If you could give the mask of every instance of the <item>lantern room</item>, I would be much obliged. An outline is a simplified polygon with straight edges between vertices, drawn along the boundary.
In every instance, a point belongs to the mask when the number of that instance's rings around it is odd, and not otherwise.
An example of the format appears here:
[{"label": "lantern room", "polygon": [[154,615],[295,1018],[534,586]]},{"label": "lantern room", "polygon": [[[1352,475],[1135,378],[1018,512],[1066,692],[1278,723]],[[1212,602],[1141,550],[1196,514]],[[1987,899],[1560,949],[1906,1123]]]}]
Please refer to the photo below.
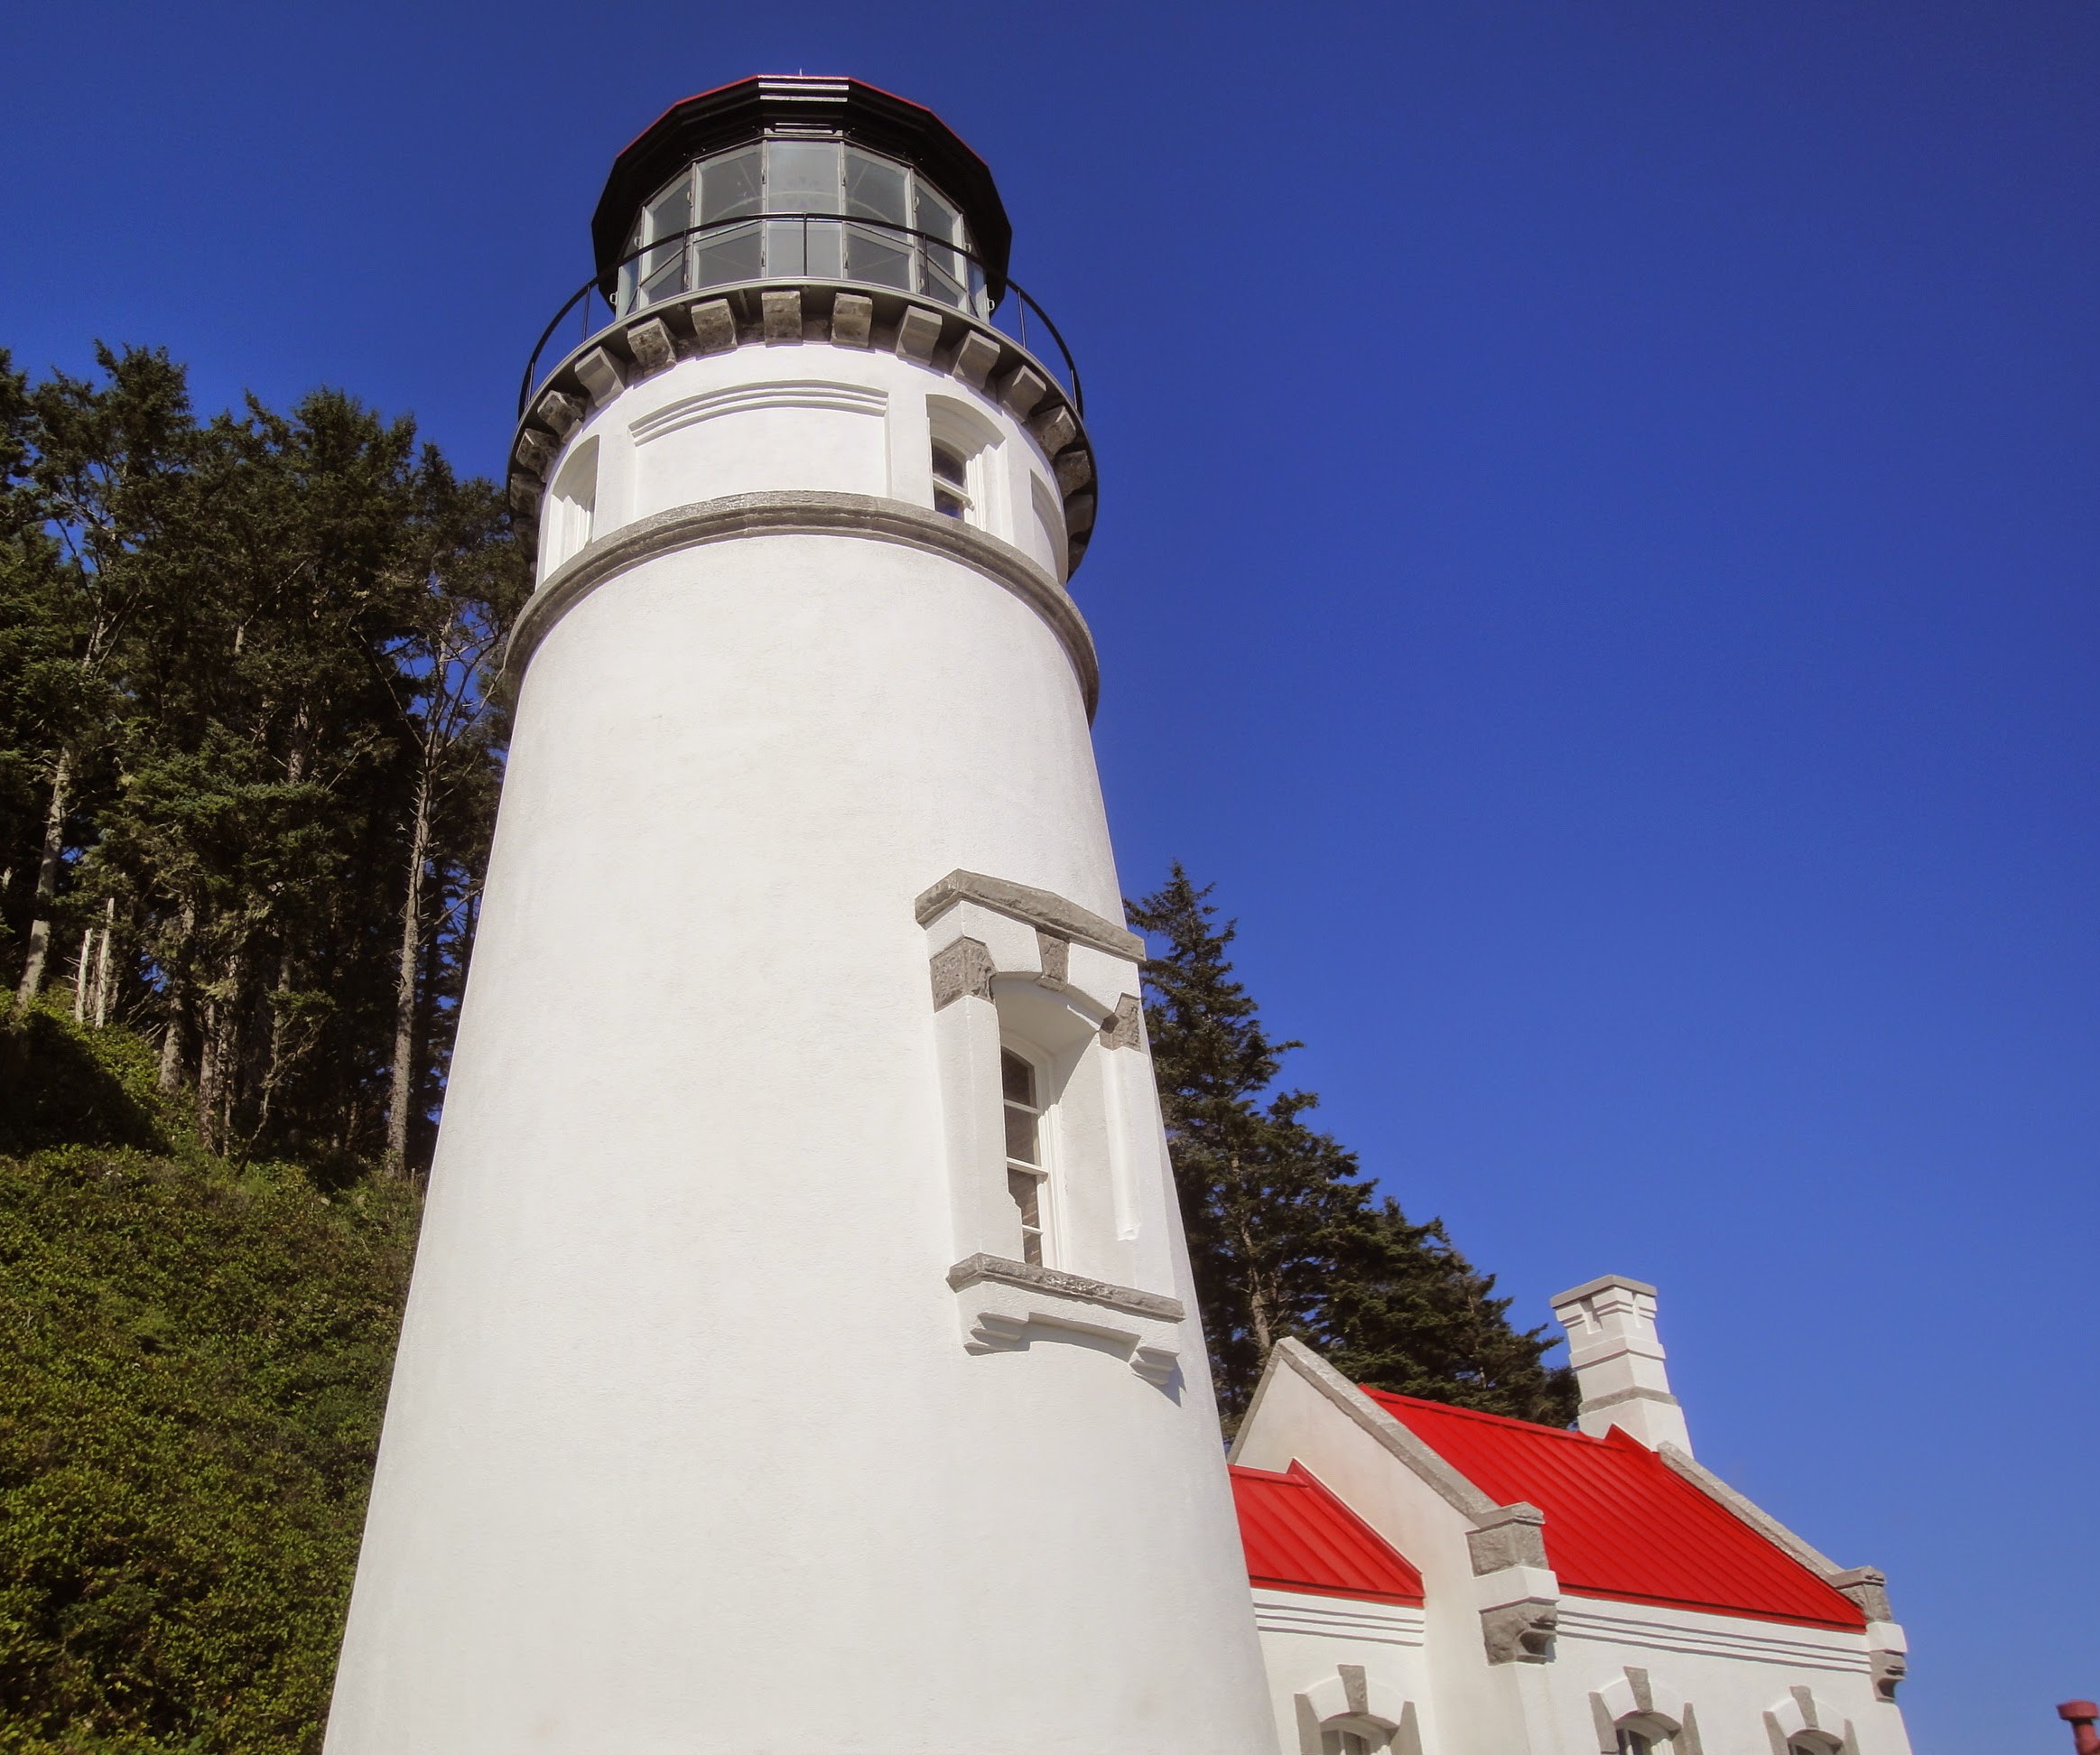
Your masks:
[{"label": "lantern room", "polygon": [[1010,228],[990,173],[980,159],[928,110],[858,81],[841,79],[760,78],[738,82],[675,105],[617,160],[592,224],[601,290],[622,317],[685,293],[767,280],[830,281],[887,288],[937,302],[983,320],[1003,295]]}]

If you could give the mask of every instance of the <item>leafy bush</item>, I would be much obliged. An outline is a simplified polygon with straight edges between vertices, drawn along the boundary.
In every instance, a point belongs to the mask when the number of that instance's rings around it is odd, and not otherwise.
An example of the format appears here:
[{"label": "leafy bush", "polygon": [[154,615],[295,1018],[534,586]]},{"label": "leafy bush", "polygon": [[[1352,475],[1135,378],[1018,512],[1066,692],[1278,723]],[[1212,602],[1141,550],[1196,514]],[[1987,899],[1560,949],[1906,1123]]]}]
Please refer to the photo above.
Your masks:
[{"label": "leafy bush", "polygon": [[358,1540],[416,1223],[415,1197],[396,1183],[373,1178],[332,1196],[295,1165],[256,1165],[243,1174],[198,1150],[158,1104],[148,1047],[120,1031],[83,1032],[46,1015],[15,1035],[9,1104],[14,1141],[70,1128],[91,1144],[49,1145],[0,1163],[0,1755],[143,1755],[179,1750],[238,1755],[317,1750]]}]

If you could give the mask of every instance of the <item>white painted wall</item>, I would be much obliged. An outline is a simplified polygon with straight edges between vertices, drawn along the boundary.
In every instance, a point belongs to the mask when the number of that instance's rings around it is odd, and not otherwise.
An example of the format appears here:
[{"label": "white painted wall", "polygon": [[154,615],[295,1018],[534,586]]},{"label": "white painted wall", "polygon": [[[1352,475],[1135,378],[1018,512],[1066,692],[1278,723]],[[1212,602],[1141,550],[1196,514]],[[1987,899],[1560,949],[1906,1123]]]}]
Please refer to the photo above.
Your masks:
[{"label": "white painted wall", "polygon": [[[1120,894],[1079,688],[1058,639],[1018,596],[955,559],[849,534],[780,534],[716,543],[647,559],[581,599],[546,635],[525,679],[330,1731],[330,1755],[608,1755],[796,1750],[1268,1755],[1274,1739],[1195,1321],[1179,1332],[1194,1375],[1160,1388],[1092,1345],[1045,1336],[1017,1351],[966,1352],[948,1284],[957,1224],[919,892],[957,867],[1038,887],[1119,921]],[[891,494],[929,505],[925,397],[970,392],[895,358],[804,344],[687,362],[627,390],[570,441],[599,441],[593,533],[753,481],[867,490],[867,434],[879,433]],[[1144,1290],[1190,1297],[1152,1109],[1126,1166],[1146,1187],[1118,1209],[1101,1117],[1076,1129],[1065,1165],[1080,1257],[1165,1276]],[[885,412],[745,399],[736,409],[637,442],[681,398],[793,381],[879,391]],[[1043,460],[1009,416],[978,400],[1001,431],[1018,506]]]},{"label": "white painted wall", "polygon": [[[1439,1747],[1429,1685],[1425,1613],[1422,1608],[1257,1588],[1251,1595],[1281,1750],[1287,1755],[1323,1755],[1326,1734],[1341,1728],[1381,1733],[1396,1755],[1426,1755]],[[1344,1666],[1363,1670],[1361,1699],[1352,1698]]]},{"label": "white painted wall", "polygon": [[[592,535],[601,537],[637,519],[693,501],[748,492],[803,488],[882,495],[921,507],[933,506],[931,446],[934,430],[972,455],[974,523],[1023,552],[1062,581],[1065,575],[1063,515],[1054,474],[1035,437],[1004,407],[962,381],[886,352],[808,343],[746,347],[718,356],[686,359],[633,385],[572,430],[548,476],[558,483],[569,460],[595,440],[599,454]],[[548,520],[540,539],[543,578],[568,557],[554,546],[554,521]]]}]

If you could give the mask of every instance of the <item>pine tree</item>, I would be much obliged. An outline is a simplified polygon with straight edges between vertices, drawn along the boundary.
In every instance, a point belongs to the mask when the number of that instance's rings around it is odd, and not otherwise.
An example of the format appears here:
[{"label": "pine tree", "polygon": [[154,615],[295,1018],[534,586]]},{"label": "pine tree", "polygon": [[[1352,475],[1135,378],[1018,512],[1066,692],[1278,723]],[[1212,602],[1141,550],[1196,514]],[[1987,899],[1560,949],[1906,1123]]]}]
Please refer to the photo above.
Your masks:
[{"label": "pine tree", "polygon": [[0,361],[0,950],[18,1018],[71,967],[79,1015],[92,969],[98,1017],[125,1020],[158,1038],[163,1089],[191,1096],[202,1144],[214,1152],[378,1160],[404,1175],[426,1153],[503,754],[486,670],[527,586],[528,564],[495,488],[456,477],[405,420],[387,422],[339,392],[318,391],[283,413],[255,402],[200,423],[191,414],[183,371],[160,352],[98,348],[99,376],[28,384]]},{"label": "pine tree", "polygon": [[1392,1199],[1377,1199],[1354,1154],[1304,1119],[1319,1100],[1306,1091],[1274,1088],[1284,1055],[1301,1044],[1271,1039],[1227,954],[1237,934],[1177,861],[1162,888],[1128,907],[1132,924],[1166,945],[1146,966],[1148,1027],[1220,1404],[1229,1428],[1241,1416],[1272,1347],[1287,1334],[1313,1345],[1345,1373],[1382,1388],[1558,1425],[1570,1421],[1574,1408],[1571,1374],[1542,1363],[1552,1343],[1542,1328],[1519,1332],[1508,1322],[1509,1301],[1452,1244],[1440,1221],[1411,1223]]}]

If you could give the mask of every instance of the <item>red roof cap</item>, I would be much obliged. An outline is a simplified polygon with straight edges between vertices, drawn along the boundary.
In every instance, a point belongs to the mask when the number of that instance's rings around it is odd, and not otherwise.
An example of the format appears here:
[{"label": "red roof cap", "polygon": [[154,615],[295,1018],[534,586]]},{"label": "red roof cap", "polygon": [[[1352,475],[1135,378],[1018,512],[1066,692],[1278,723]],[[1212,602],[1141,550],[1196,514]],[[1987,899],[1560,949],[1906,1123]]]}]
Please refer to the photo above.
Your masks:
[{"label": "red roof cap", "polygon": [[1566,1592],[1832,1629],[1862,1630],[1866,1619],[1860,1607],[1668,1465],[1659,1455],[1617,1428],[1603,1438],[1367,1388],[1368,1395],[1499,1504],[1526,1500],[1544,1510],[1547,1555]]},{"label": "red roof cap", "polygon": [[1283,1474],[1233,1465],[1230,1471],[1250,1581],[1256,1586],[1280,1591],[1416,1605],[1425,1602],[1420,1572],[1297,1462]]}]

